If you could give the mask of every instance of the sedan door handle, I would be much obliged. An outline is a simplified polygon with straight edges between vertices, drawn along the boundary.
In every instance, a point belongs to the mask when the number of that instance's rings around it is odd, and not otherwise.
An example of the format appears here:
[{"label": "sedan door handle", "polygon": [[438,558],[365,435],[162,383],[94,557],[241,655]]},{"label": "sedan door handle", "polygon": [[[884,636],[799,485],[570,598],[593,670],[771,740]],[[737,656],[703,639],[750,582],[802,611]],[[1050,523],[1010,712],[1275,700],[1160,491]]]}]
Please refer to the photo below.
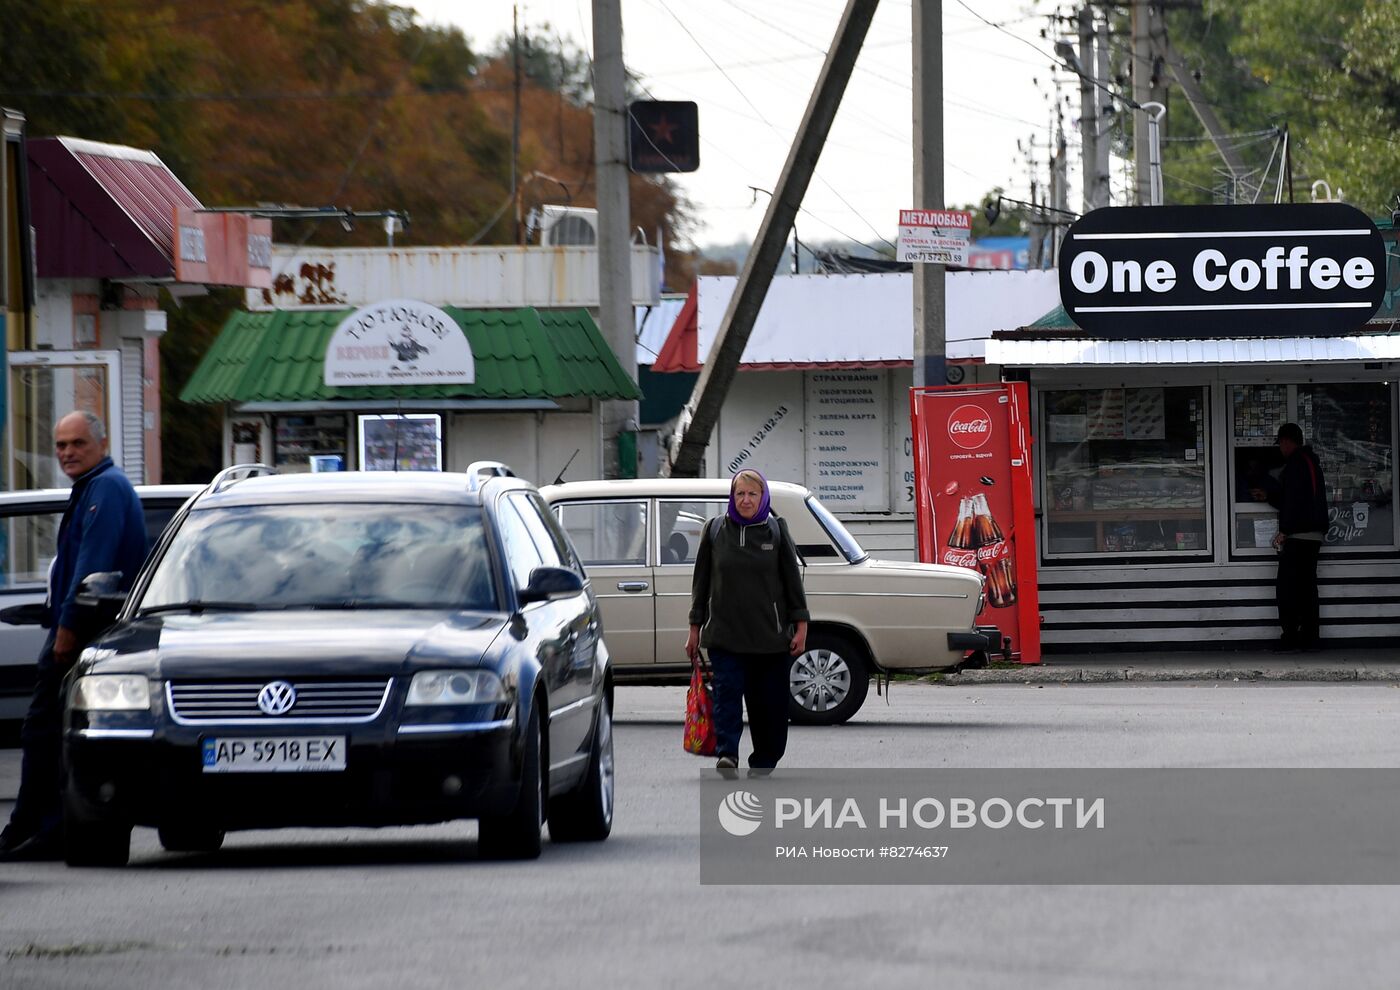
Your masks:
[{"label": "sedan door handle", "polygon": [[618,582],[616,586],[618,590],[632,593],[646,591],[649,587],[649,583],[645,581],[625,581]]}]

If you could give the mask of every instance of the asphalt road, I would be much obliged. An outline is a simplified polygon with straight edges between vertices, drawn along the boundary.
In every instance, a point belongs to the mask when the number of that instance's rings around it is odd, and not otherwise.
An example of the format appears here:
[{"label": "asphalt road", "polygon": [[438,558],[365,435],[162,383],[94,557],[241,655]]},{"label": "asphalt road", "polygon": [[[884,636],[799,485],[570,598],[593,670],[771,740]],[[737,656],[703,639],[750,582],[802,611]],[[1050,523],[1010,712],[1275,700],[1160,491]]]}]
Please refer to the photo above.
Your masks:
[{"label": "asphalt road", "polygon": [[[124,870],[74,870],[59,864],[0,864],[0,987],[326,987],[773,986],[1298,987],[1390,984],[1400,965],[1394,925],[1400,894],[1382,886],[789,886],[699,886],[697,782],[705,762],[680,750],[681,688],[624,688],[618,692],[618,804],[614,837],[601,845],[547,847],[538,863],[477,862],[473,824],[405,830],[241,833],[215,857],[164,854],[150,830],[136,830],[132,865]],[[1400,688],[1393,684],[1210,684],[945,687],[897,683],[890,704],[873,695],[855,722],[835,729],[794,729],[787,762],[793,767],[1176,766],[1400,766]],[[13,797],[19,754],[0,751],[0,812]]]}]

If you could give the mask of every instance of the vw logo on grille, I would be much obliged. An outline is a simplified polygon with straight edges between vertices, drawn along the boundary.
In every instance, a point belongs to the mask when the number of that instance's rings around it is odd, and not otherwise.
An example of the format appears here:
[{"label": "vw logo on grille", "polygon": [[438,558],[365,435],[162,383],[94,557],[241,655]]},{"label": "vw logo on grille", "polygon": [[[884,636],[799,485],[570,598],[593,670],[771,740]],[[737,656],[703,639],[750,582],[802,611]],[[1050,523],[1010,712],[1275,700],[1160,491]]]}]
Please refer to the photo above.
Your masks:
[{"label": "vw logo on grille", "polygon": [[284,714],[292,708],[296,700],[296,691],[290,683],[283,681],[274,681],[263,686],[258,695],[257,702],[258,708],[268,715],[276,716]]}]

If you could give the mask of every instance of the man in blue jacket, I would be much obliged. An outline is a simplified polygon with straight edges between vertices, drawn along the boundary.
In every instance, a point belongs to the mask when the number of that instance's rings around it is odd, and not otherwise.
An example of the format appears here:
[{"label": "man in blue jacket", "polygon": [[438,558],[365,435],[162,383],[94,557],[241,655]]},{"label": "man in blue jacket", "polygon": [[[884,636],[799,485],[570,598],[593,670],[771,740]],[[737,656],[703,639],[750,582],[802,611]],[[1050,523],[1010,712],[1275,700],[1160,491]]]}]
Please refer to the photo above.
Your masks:
[{"label": "man in blue jacket", "polygon": [[103,421],[89,412],[72,412],[60,420],[54,430],[56,456],[63,471],[74,483],[61,523],[49,577],[48,621],[49,635],[39,656],[36,687],[20,733],[23,750],[20,786],[9,824],[0,835],[0,859],[48,859],[61,857],[61,751],[64,677],[96,629],[87,628],[74,600],[84,577],[97,572],[121,572],[120,588],[128,589],[144,559],[147,541],[142,507],[133,486],[108,455],[108,441]]}]

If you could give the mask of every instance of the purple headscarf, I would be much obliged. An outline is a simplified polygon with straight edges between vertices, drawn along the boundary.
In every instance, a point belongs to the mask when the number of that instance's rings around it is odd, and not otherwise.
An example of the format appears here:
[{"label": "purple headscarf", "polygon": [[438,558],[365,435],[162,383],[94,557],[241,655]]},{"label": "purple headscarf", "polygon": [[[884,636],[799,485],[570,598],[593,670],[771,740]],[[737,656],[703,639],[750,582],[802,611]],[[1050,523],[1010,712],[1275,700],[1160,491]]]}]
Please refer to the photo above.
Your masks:
[{"label": "purple headscarf", "polygon": [[[731,481],[731,487],[726,513],[729,519],[739,525],[751,525],[766,522],[770,512],[770,497],[768,484],[762,473],[754,469],[745,469],[736,474]],[[757,476],[761,483],[762,493],[758,507],[752,519],[746,519],[738,512],[734,495],[734,490],[739,476],[746,473],[750,473]]]}]

